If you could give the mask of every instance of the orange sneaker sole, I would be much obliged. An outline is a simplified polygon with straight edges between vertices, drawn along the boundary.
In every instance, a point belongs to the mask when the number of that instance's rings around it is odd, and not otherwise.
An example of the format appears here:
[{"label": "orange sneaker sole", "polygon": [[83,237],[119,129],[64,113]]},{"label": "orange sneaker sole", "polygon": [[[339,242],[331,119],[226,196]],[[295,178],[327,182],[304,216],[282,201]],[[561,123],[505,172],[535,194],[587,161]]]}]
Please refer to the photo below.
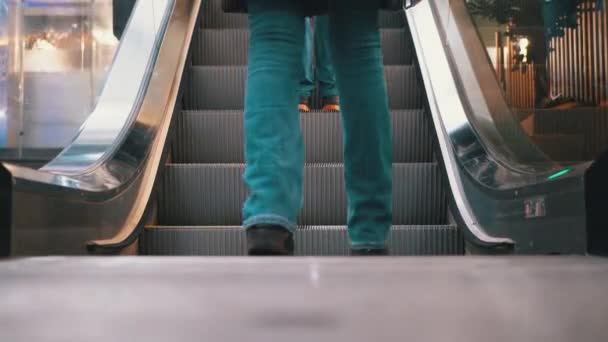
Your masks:
[{"label": "orange sneaker sole", "polygon": [[299,104],[298,106],[298,110],[301,112],[310,112],[310,109],[308,105],[303,104]]},{"label": "orange sneaker sole", "polygon": [[330,104],[323,106],[322,110],[325,111],[339,112],[340,110],[340,106],[335,104]]}]

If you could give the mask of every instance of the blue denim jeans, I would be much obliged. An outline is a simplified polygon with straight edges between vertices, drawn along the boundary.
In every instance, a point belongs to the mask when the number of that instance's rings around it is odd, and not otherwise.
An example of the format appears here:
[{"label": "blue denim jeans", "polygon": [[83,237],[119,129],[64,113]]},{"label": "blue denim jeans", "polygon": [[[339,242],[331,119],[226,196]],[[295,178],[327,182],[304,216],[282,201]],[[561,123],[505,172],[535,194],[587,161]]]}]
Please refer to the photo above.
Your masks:
[{"label": "blue denim jeans", "polygon": [[[309,17],[305,18],[305,33],[303,57],[304,74],[300,84],[300,97],[312,97],[316,87],[316,81],[318,81],[319,87],[319,93],[320,97],[338,96],[338,92],[336,84],[335,73],[330,51],[331,48],[329,34],[329,19],[326,15],[313,18]],[[315,64],[313,69],[313,50]]]},{"label": "blue denim jeans", "polygon": [[[292,231],[296,230],[297,216],[302,204],[302,185],[304,161],[304,146],[297,106],[302,68],[302,56],[304,47],[305,23],[300,0],[249,0],[251,38],[249,52],[249,63],[245,105],[245,152],[246,166],[244,180],[250,192],[243,208],[244,228],[249,228],[257,224],[276,224]],[[392,219],[392,143],[389,112],[377,15],[378,4],[371,0],[334,0],[328,19],[330,43],[337,83],[341,98],[344,138],[345,174],[348,202],[348,229],[352,247],[356,249],[384,247],[389,235]]]}]

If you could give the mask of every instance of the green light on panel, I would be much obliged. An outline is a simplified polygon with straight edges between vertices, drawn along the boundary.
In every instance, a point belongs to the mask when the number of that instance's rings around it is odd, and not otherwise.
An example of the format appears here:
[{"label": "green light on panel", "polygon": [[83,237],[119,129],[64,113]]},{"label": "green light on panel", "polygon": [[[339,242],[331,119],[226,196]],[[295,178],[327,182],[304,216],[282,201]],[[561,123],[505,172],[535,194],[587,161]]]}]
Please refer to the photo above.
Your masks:
[{"label": "green light on panel", "polygon": [[567,168],[557,172],[548,177],[549,180],[552,180],[558,178],[567,174],[573,170],[571,168]]}]

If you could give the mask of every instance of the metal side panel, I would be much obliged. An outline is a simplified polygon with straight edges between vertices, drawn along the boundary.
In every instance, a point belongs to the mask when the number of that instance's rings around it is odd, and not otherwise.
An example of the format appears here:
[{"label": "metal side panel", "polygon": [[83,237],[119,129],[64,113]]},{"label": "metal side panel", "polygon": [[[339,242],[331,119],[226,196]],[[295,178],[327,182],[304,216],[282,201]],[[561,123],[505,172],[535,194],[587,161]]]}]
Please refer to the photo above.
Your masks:
[{"label": "metal side panel", "polygon": [[[247,65],[249,41],[249,31],[246,29],[205,29],[196,31],[193,44],[193,65]],[[395,65],[412,64],[413,54],[409,32],[404,29],[382,29],[381,33],[384,61],[384,65]]]},{"label": "metal side panel", "polygon": [[[191,111],[183,112],[179,118],[176,128],[176,138],[173,144],[172,156],[174,163],[244,163],[243,145],[243,115],[241,111],[234,110],[218,111]],[[431,162],[433,158],[433,141],[427,116],[422,110],[398,110],[392,112],[393,158],[395,163],[418,162]],[[341,119],[340,113],[332,112],[309,112],[301,115],[301,124],[305,141],[306,161],[310,163],[338,163],[343,162],[343,143]]]},{"label": "metal side panel", "polygon": [[[244,89],[246,77],[246,66],[195,66],[190,69],[190,84],[185,94],[185,101],[186,109],[242,109],[244,105]],[[422,93],[416,77],[416,69],[412,66],[385,66],[385,75],[388,88],[389,106],[393,109],[418,109],[423,107]]]},{"label": "metal side panel", "polygon": [[[193,164],[174,164],[166,166],[159,202],[159,225],[241,225],[241,208],[247,192],[242,180],[244,166],[240,164],[225,165]],[[446,197],[438,165],[433,163],[421,163],[419,164],[395,164],[393,174],[393,204],[394,210],[393,223],[399,225],[432,225],[446,223]],[[299,220],[300,225],[346,225],[346,199],[342,164],[306,165],[304,177],[304,205]]]},{"label": "metal side panel", "polygon": [[[147,227],[141,238],[140,243],[140,253],[144,255],[190,255],[213,256],[238,256],[245,255],[246,247],[246,240],[244,230],[240,227],[159,227]],[[441,225],[439,226],[394,226],[392,230],[389,244],[392,255],[464,255],[464,242],[461,234],[455,226]],[[307,256],[342,256],[350,254],[346,226],[305,226],[298,229],[295,236],[296,244],[296,255]]]},{"label": "metal side panel", "polygon": [[[183,72],[187,63],[188,48],[201,4],[200,0],[160,0],[156,1],[138,1],[109,74],[103,93],[95,108],[73,142],[56,158],[39,171],[5,163],[0,166],[10,177],[0,177],[10,183],[10,201],[0,201],[0,235],[5,235],[5,230],[10,230],[10,256],[62,254],[83,254],[87,252],[87,243],[97,246],[120,245],[133,236],[145,216],[153,185],[163,158],[163,152],[175,106],[179,99]],[[4,222],[8,216],[11,222]]]},{"label": "metal side panel", "polygon": [[[572,165],[561,177],[554,177],[555,172],[562,171],[564,166],[549,160],[528,138],[505,98],[478,31],[468,10],[466,1],[427,0],[419,2],[406,12],[419,64],[422,83],[428,99],[429,112],[433,120],[447,181],[451,191],[455,216],[471,243],[485,250],[525,253],[585,253],[586,243],[585,188],[584,177],[589,164]],[[475,148],[477,153],[460,153]]]}]

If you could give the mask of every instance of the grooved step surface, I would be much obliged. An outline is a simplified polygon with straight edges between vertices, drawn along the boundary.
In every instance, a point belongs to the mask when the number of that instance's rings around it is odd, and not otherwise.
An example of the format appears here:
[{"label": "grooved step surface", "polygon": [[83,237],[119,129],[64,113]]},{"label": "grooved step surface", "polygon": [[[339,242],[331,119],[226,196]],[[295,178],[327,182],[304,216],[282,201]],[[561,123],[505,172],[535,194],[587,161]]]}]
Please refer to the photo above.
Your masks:
[{"label": "grooved step surface", "polygon": [[379,16],[379,26],[383,28],[397,28],[406,27],[406,20],[405,11],[380,11]]},{"label": "grooved step surface", "polygon": [[[248,25],[247,14],[243,14],[223,13],[221,5],[221,0],[203,0],[202,13],[199,19],[200,26],[206,28],[247,28]],[[405,13],[402,11],[380,11],[379,16],[379,26],[385,28],[399,28],[405,26]]]},{"label": "grooved step surface", "polygon": [[[193,164],[171,164],[166,167],[159,200],[159,225],[240,225],[242,221],[241,216],[241,208],[247,192],[242,180],[244,166],[240,164],[227,165]],[[429,225],[444,224],[446,220],[446,198],[438,165],[433,163],[410,164],[395,164],[393,168],[393,223],[397,225]],[[346,225],[346,201],[343,168],[341,164],[306,165],[304,175],[304,203],[298,223],[302,225]]]},{"label": "grooved step surface", "polygon": [[[177,129],[177,138],[173,145],[172,155],[174,163],[244,163],[243,145],[243,111],[232,110],[218,111],[187,111],[182,113],[178,120]],[[395,163],[418,162],[430,162],[433,158],[433,143],[432,136],[428,133],[430,129],[428,119],[423,110],[398,110],[392,112],[393,158]],[[301,114],[301,124],[305,141],[306,161],[310,163],[330,163],[343,162],[343,143],[341,119],[340,113],[332,112],[311,112]]]},{"label": "grooved step surface", "polygon": [[221,6],[222,0],[204,0],[202,6],[199,18],[199,25],[204,28],[248,28],[248,18],[247,14],[224,13]]},{"label": "grooved step surface", "polygon": [[[243,182],[243,108],[249,38],[247,14],[223,14],[220,0],[204,1],[199,26],[192,43],[192,66],[186,73],[188,85],[184,93],[184,110],[178,118],[171,157],[175,164],[166,165],[159,188],[157,226],[146,229],[140,240],[141,253],[152,255],[243,255],[245,251],[244,232],[240,227],[242,204],[248,192]],[[403,12],[384,12],[379,13],[387,85],[392,122],[394,170],[393,202],[394,212],[391,248],[394,255],[456,255],[464,253],[464,240],[456,227],[444,225],[447,219],[447,203],[439,167],[433,162],[433,135],[428,119],[422,110],[423,98],[416,77],[412,44]],[[301,115],[301,124],[306,146],[306,165],[304,179],[304,203],[298,221],[301,227],[297,232],[297,254],[302,255],[347,255],[346,209],[347,205],[343,172],[343,149],[340,113],[311,112]]]},{"label": "grooved step surface", "polygon": [[[193,61],[194,65],[246,65],[247,61],[249,40],[249,31],[245,29],[207,29],[203,30],[198,30],[193,38]],[[402,29],[383,29],[381,32],[384,61],[384,65],[408,65],[412,63],[413,52],[413,48],[410,43],[409,34]]]},{"label": "grooved step surface", "polygon": [[[246,66],[194,66],[189,71],[190,84],[186,90],[184,98],[186,109],[242,109],[244,102],[244,92],[246,76]],[[416,69],[412,66],[385,66],[385,75],[388,89],[389,105],[390,109],[419,109],[423,106],[421,89],[416,78]]]},{"label": "grooved step surface", "polygon": [[[240,227],[161,227],[147,227],[141,238],[141,253],[147,255],[180,255],[223,256],[240,256],[246,254],[246,240],[244,230]],[[464,246],[461,234],[455,226],[394,226],[391,232],[391,238],[389,244],[392,255],[464,255]],[[349,245],[346,228],[342,226],[305,226],[298,229],[295,236],[296,246],[296,255],[305,256],[342,256],[349,255]]]}]

